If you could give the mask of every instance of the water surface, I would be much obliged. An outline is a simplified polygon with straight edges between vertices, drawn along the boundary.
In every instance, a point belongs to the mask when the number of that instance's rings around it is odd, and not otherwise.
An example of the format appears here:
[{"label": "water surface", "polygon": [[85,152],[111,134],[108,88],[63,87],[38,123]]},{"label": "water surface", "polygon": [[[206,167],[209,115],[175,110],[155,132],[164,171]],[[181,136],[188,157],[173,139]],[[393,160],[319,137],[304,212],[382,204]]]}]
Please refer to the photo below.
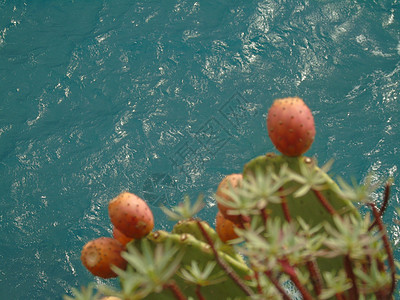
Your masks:
[{"label": "water surface", "polygon": [[321,164],[334,157],[332,172],[349,180],[353,176],[359,183],[372,170],[377,178],[395,177],[389,213],[385,217],[392,239],[398,243],[400,227],[392,222],[400,193],[398,185],[400,98],[400,4],[398,0],[366,1],[329,0],[319,1],[294,0],[236,1],[90,1],[2,1],[0,5],[0,297],[10,299],[59,299],[73,287],[85,285],[94,279],[80,264],[80,250],[86,241],[112,232],[106,208],[108,201],[125,189],[147,198],[154,211],[158,228],[170,229],[171,225],[157,208],[161,204],[170,206],[179,202],[186,193],[195,198],[202,191],[209,207],[199,215],[212,223],[216,212],[213,194],[223,175],[241,171],[243,164],[255,156],[275,150],[267,137],[265,119],[268,108],[275,98],[298,95],[303,98],[313,111],[317,127],[316,141],[307,155],[316,156]]}]

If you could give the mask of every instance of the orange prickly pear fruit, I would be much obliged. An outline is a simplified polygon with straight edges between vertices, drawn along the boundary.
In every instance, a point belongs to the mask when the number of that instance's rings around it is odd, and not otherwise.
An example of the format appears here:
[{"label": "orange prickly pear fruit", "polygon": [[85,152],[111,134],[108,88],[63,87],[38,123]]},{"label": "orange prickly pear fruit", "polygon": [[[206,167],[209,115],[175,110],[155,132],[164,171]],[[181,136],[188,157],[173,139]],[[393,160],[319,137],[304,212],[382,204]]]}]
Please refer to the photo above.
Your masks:
[{"label": "orange prickly pear fruit", "polygon": [[123,192],[115,198],[110,201],[108,208],[111,221],[115,228],[116,228],[126,236],[132,238],[139,239],[151,232],[154,226],[154,218],[151,210],[144,200],[134,194],[127,192]]},{"label": "orange prickly pear fruit", "polygon": [[218,210],[216,217],[216,231],[220,239],[225,243],[230,240],[237,238],[238,236],[234,230],[237,226],[232,222],[224,217],[222,213]]},{"label": "orange prickly pear fruit", "polygon": [[[240,187],[242,180],[243,179],[242,174],[230,174],[225,177],[220,183],[218,187],[216,192],[216,196],[222,198],[227,201],[232,201],[231,197],[227,195],[224,191],[231,187],[234,189],[235,188]],[[239,215],[231,214],[230,212],[233,208],[226,204],[224,204],[219,201],[217,202],[218,208],[219,210],[224,217],[229,220],[235,223],[239,223],[240,221],[240,217]]]},{"label": "orange prickly pear fruit", "polygon": [[83,264],[93,275],[104,278],[108,278],[117,277],[117,275],[111,268],[112,264],[122,269],[126,268],[127,263],[122,257],[120,253],[126,249],[120,242],[112,238],[106,237],[101,237],[94,240],[88,242],[83,248],[81,254],[81,260]]},{"label": "orange prickly pear fruit", "polygon": [[314,119],[311,111],[301,98],[295,97],[276,99],[268,111],[267,120],[267,125],[269,137],[276,148],[284,155],[293,157],[302,155],[304,153],[310,148],[315,136],[315,128]]}]

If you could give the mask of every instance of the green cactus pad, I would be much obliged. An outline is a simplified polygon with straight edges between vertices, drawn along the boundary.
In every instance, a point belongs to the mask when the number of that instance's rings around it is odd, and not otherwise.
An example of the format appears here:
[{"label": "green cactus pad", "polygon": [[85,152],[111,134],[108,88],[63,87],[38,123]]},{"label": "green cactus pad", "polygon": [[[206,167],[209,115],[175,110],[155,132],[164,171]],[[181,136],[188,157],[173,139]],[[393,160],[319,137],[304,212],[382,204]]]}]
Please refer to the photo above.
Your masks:
[{"label": "green cactus pad", "polygon": [[[188,219],[186,220],[182,220],[175,224],[171,232],[172,233],[179,234],[188,233],[190,234],[198,240],[201,241],[206,242],[206,241],[202,233],[199,228],[195,219]],[[208,234],[213,241],[214,242],[215,242],[219,239],[217,234],[215,230],[206,222],[202,220],[201,219],[201,223]]]},{"label": "green cactus pad", "polygon": [[[200,221],[204,229],[212,240],[215,248],[219,251],[231,256],[234,259],[244,264],[245,263],[242,256],[236,251],[235,251],[234,247],[228,244],[221,241],[216,231],[205,221]],[[171,232],[177,234],[182,234],[186,233],[190,234],[195,238],[200,241],[207,243],[204,237],[197,224],[197,221],[193,219],[190,219],[181,221],[175,224]]]},{"label": "green cactus pad", "polygon": [[[292,172],[299,173],[300,164],[304,164],[318,172],[325,180],[326,187],[321,192],[322,194],[339,215],[350,214],[360,217],[359,212],[350,201],[341,197],[339,187],[331,178],[331,177],[318,167],[313,159],[304,156],[294,157],[290,157],[282,155],[277,155],[273,153],[269,153],[255,158],[244,166],[243,174],[244,178],[255,173],[257,169],[266,171],[271,170],[278,173],[280,168],[286,164]],[[326,210],[312,191],[308,191],[304,196],[296,197],[291,193],[286,196],[289,212],[294,222],[297,218],[301,218],[312,227],[327,222],[334,225],[333,216]],[[328,259],[322,258],[318,259],[318,263],[319,267],[322,272],[327,271],[337,270],[343,267],[342,257]],[[270,217],[278,217],[285,221],[285,218],[281,204],[270,203],[267,207]],[[302,186],[293,180],[284,185],[285,189],[296,191]]]},{"label": "green cactus pad", "polygon": [[[181,233],[170,233],[160,230],[150,234],[146,237],[153,247],[160,243],[164,243],[168,240],[174,245],[185,251],[181,264],[181,266],[190,265],[192,261],[197,261],[200,266],[204,266],[210,261],[216,261],[211,247],[207,243],[196,238],[191,234],[185,232]],[[243,291],[226,275],[226,280],[214,285],[206,286],[201,288],[202,293],[206,299],[217,299],[222,295],[233,298],[238,297],[244,297]],[[241,260],[236,259],[222,251],[218,251],[220,257],[242,278],[247,276],[251,276],[252,272],[250,268]],[[176,274],[173,278],[185,295],[195,297],[195,285],[186,282]],[[165,290],[160,293],[153,293],[146,297],[146,299],[155,299],[159,300],[170,299],[175,299],[170,290]],[[138,249],[140,249],[140,240],[136,240],[131,242]],[[216,265],[212,274],[215,274],[221,271],[221,267]]]},{"label": "green cactus pad", "polygon": [[[276,155],[269,153],[255,158],[244,166],[243,175],[245,177],[255,173],[256,169],[265,170],[270,166],[276,173],[285,163],[294,173],[299,173],[300,164],[306,164],[308,168],[312,168],[319,172],[321,176],[325,179],[326,188],[320,192],[326,198],[332,207],[341,215],[348,213],[359,215],[358,211],[351,202],[341,197],[339,187],[331,178],[331,177],[320,169],[311,158],[302,156],[296,157],[291,157],[280,155]],[[326,210],[312,191],[300,197],[294,197],[292,193],[286,196],[289,210],[293,220],[299,217],[303,218],[310,226],[315,226],[323,222],[333,223],[332,215]],[[277,216],[284,219],[282,208],[280,204],[270,204],[268,207],[272,216]],[[301,186],[298,182],[290,181],[283,186],[289,190],[298,190]]]}]

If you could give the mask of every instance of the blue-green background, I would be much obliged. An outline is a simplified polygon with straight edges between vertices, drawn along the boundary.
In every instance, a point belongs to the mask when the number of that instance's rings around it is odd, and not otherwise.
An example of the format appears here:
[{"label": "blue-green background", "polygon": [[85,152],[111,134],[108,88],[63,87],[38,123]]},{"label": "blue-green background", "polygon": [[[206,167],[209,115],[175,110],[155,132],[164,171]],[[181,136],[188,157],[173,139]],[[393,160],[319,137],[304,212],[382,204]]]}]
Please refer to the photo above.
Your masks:
[{"label": "blue-green background", "polygon": [[[171,206],[188,194],[193,198],[203,191],[208,205],[200,215],[212,224],[216,211],[213,193],[224,174],[241,171],[242,165],[253,157],[274,150],[266,132],[265,116],[274,98],[298,95],[304,99],[314,113],[317,130],[316,140],[307,155],[316,156],[321,164],[334,157],[333,173],[349,180],[353,176],[359,183],[372,170],[376,179],[391,176],[395,178],[390,205],[385,220],[394,243],[399,241],[399,226],[393,222],[395,206],[399,206],[400,104],[400,2],[396,0],[322,0],[196,1],[182,0],[160,1],[43,1],[17,1],[1,0],[0,5],[0,299],[59,299],[71,289],[95,280],[80,264],[80,250],[86,241],[104,235],[109,236],[111,229],[107,213],[107,203],[121,191],[128,190],[146,198],[154,210],[157,229],[172,226],[157,208],[160,203]],[[373,196],[380,202],[380,192]]]}]

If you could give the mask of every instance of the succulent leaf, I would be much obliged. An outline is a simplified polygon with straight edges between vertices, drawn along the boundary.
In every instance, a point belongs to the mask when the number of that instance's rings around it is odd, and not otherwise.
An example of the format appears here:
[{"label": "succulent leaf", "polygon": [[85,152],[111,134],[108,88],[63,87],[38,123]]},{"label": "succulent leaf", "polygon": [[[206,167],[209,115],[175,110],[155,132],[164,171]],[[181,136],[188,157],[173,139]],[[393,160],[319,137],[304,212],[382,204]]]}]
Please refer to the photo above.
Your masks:
[{"label": "succulent leaf", "polygon": [[178,221],[193,218],[205,205],[204,201],[203,200],[203,195],[199,195],[199,196],[192,206],[189,196],[185,195],[184,200],[184,201],[177,206],[172,208],[173,209],[169,209],[164,206],[160,207],[163,212],[172,220]]}]

